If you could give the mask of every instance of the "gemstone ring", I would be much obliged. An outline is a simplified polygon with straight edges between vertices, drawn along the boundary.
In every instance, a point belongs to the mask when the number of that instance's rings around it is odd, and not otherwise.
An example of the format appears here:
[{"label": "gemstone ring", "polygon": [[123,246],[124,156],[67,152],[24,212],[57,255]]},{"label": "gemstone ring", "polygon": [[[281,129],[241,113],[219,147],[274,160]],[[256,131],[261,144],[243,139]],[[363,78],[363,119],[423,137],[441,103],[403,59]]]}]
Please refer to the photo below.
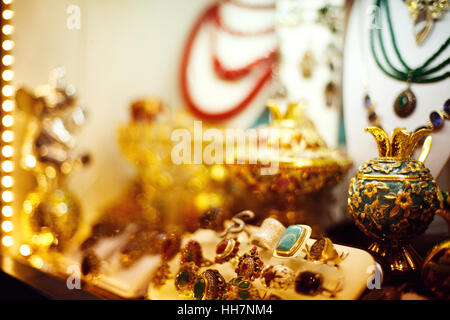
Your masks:
[{"label": "gemstone ring", "polygon": [[193,295],[195,299],[200,300],[221,300],[227,288],[227,284],[225,280],[218,270],[212,269],[208,269],[201,274],[196,280],[193,287]]},{"label": "gemstone ring", "polygon": [[273,254],[275,257],[280,258],[293,257],[298,256],[303,253],[307,242],[310,237],[312,230],[310,226],[304,225],[291,225],[285,230],[279,239]]},{"label": "gemstone ring", "polygon": [[226,262],[236,257],[237,257],[240,243],[238,242],[236,238],[232,238],[230,239],[224,239],[219,242],[216,247],[216,252],[215,263],[221,264]]}]

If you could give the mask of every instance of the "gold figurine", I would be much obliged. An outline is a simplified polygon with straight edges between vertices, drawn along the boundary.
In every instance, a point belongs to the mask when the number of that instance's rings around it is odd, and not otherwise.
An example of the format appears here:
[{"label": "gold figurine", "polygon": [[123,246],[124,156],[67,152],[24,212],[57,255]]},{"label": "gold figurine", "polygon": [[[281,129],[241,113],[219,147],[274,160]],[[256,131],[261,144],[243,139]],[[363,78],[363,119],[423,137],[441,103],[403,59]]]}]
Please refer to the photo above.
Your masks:
[{"label": "gold figurine", "polygon": [[50,248],[62,251],[78,229],[81,212],[79,203],[75,196],[66,187],[66,177],[77,167],[86,164],[89,160],[89,156],[76,154],[74,149],[77,144],[76,132],[85,124],[85,114],[83,109],[77,105],[74,85],[64,85],[63,78],[66,72],[62,67],[53,71],[49,84],[38,87],[34,93],[22,88],[17,91],[16,96],[17,106],[26,113],[29,118],[23,145],[21,162],[23,167],[35,175],[37,186],[36,190],[29,194],[23,204],[22,215],[29,242],[33,247],[46,249]]}]

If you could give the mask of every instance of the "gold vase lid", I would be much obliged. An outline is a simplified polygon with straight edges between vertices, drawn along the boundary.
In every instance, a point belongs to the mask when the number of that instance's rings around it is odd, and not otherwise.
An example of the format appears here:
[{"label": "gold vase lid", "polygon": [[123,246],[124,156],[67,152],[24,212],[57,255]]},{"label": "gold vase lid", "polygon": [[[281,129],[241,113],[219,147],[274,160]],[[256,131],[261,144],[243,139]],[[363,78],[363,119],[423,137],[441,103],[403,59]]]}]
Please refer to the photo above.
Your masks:
[{"label": "gold vase lid", "polygon": [[[413,132],[409,132],[404,128],[395,128],[392,132],[390,138],[384,130],[378,127],[371,127],[364,129],[373,135],[376,141],[380,158],[405,159],[410,159],[418,143],[432,132],[432,130],[427,128],[423,128]],[[418,159],[420,162],[424,162],[431,148],[431,137],[428,137],[425,141],[421,154]]]}]

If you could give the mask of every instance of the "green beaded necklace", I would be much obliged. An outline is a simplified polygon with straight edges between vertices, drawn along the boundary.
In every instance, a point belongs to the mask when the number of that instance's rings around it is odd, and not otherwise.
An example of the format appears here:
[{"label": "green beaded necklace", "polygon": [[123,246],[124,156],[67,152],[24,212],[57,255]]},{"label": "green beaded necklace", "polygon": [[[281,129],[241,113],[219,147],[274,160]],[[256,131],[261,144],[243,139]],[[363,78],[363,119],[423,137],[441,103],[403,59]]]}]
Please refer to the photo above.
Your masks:
[{"label": "green beaded necklace", "polygon": [[[446,48],[450,45],[450,37],[444,42],[436,52],[432,55],[420,66],[416,68],[411,68],[404,60],[401,55],[397,45],[391,19],[389,5],[387,0],[375,0],[375,6],[380,9],[385,8],[390,36],[395,53],[403,68],[403,71],[393,66],[386,52],[381,32],[383,28],[370,28],[370,43],[372,54],[379,68],[387,75],[397,80],[402,81],[407,83],[407,89],[401,92],[397,97],[394,103],[394,111],[400,117],[407,117],[412,114],[416,106],[416,98],[410,87],[410,83],[433,83],[450,77],[450,71],[444,72],[438,75],[434,75],[450,64],[450,56],[442,62],[434,67],[428,67],[432,62],[443,53]],[[379,57],[375,47],[375,37],[379,45],[383,57],[387,66],[384,66]]]}]

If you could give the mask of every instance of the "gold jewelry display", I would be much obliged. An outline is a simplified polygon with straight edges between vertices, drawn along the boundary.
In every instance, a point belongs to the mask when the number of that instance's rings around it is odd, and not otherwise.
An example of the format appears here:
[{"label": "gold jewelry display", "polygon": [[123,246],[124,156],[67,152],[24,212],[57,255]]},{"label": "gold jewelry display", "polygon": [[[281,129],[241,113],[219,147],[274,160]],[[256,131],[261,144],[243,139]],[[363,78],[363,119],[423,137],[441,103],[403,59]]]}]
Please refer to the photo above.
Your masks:
[{"label": "gold jewelry display", "polygon": [[[360,66],[362,81],[365,93],[363,100],[363,104],[366,110],[368,122],[371,126],[382,127],[380,119],[376,111],[375,104],[372,98],[369,90],[368,75],[365,58],[366,57],[365,48],[363,44],[363,37],[362,32],[364,29],[361,18],[362,12],[360,15],[359,27],[360,57]],[[432,111],[429,115],[429,117],[424,126],[419,126],[415,131],[423,128],[427,128],[433,130],[439,130],[444,125],[444,121],[450,119],[450,99],[447,99],[442,105],[441,109]],[[396,113],[401,117],[405,117],[411,114],[414,110],[416,106],[416,98],[415,96],[409,87],[409,79],[407,82],[408,88],[397,97],[394,104]]]},{"label": "gold jewelry display", "polygon": [[[450,71],[445,71],[450,62],[450,57],[445,58],[444,61],[435,66],[430,67],[433,63],[442,53],[446,52],[446,48],[450,45],[450,37],[421,65],[415,68],[410,67],[403,58],[398,47],[393,29],[389,6],[389,1],[385,0],[376,0],[375,4],[379,9],[384,10],[387,18],[388,28],[380,26],[376,28],[370,28],[369,34],[370,40],[370,44],[372,55],[376,63],[380,70],[390,77],[399,81],[406,82],[407,88],[397,96],[393,107],[396,114],[400,117],[407,117],[412,114],[416,106],[416,98],[410,87],[410,83],[432,83],[447,79],[450,75]],[[396,57],[400,62],[401,67],[395,67],[386,52],[383,38],[382,31],[388,29]],[[381,51],[385,61],[383,62],[379,56],[379,51]],[[381,50],[377,50],[375,43],[375,39],[377,39],[378,46]],[[439,74],[435,73],[442,72]]]},{"label": "gold jewelry display", "polygon": [[415,40],[418,45],[422,45],[428,37],[432,30],[435,22],[443,17],[447,12],[450,8],[450,4],[448,0],[402,0],[407,5],[410,12],[410,16],[413,20],[415,29],[422,25],[419,31],[415,31]]},{"label": "gold jewelry display", "polygon": [[286,229],[279,221],[273,218],[266,218],[262,223],[258,230],[251,235],[250,240],[251,244],[256,245],[264,249],[273,250],[278,240]]}]

